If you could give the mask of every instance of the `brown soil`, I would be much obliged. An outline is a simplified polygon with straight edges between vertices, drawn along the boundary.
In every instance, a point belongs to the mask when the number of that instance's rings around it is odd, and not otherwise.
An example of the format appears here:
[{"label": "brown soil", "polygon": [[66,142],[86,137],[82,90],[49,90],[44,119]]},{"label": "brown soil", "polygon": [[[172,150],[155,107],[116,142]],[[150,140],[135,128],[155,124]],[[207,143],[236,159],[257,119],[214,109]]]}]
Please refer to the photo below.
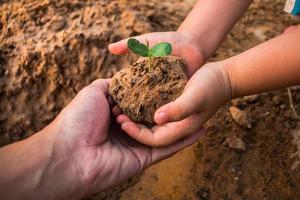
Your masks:
[{"label": "brown soil", "polygon": [[[193,0],[172,0],[166,1],[150,0],[146,1],[114,0],[62,1],[40,0],[8,0],[0,2],[0,145],[2,146],[27,137],[46,126],[80,89],[97,78],[109,77],[137,58],[130,56],[114,56],[109,54],[106,47],[112,41],[147,32],[158,31],[175,30],[191,7]],[[256,98],[243,98],[233,101],[221,109],[207,124],[207,133],[196,144],[173,157],[150,168],[134,180],[93,198],[98,199],[180,200],[193,199],[300,199],[300,151],[299,140],[300,129],[290,108],[286,89],[258,95]],[[280,33],[289,25],[300,22],[300,20],[282,12],[284,0],[257,0],[227,38],[212,60],[220,60],[241,52]],[[292,94],[296,111],[300,112],[300,89],[294,88]],[[229,110],[229,106],[235,106],[240,114],[233,119]],[[251,126],[249,129],[247,119],[251,119]],[[246,120],[241,123],[240,118]]]},{"label": "brown soil", "polygon": [[187,77],[183,71],[185,66],[181,60],[173,57],[166,57],[164,58],[154,58],[151,67],[149,65],[148,59],[143,60],[135,63],[131,66],[116,73],[112,79],[109,90],[110,94],[126,115],[134,121],[151,125],[155,124],[154,118],[154,114],[157,109],[163,105],[175,100],[179,96],[180,96],[187,82]]}]

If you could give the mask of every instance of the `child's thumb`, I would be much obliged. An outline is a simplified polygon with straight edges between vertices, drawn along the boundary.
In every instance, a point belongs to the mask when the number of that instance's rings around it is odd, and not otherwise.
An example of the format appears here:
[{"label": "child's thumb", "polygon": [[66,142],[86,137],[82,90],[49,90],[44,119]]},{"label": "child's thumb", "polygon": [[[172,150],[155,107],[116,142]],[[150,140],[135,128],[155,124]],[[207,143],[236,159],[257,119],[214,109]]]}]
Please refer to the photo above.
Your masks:
[{"label": "child's thumb", "polygon": [[201,98],[198,97],[200,96],[195,95],[196,93],[194,92],[192,87],[188,88],[187,88],[181,96],[174,101],[163,106],[158,109],[155,113],[155,114],[154,118],[156,123],[160,125],[165,123],[179,121],[184,119],[195,113],[199,112],[199,108],[201,107]]}]

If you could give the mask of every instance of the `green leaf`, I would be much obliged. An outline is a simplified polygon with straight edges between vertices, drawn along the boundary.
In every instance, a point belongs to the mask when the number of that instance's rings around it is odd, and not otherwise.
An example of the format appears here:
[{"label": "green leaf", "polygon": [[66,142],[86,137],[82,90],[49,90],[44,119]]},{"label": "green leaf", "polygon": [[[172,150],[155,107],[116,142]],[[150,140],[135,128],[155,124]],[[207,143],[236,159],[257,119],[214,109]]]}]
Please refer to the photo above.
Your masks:
[{"label": "green leaf", "polygon": [[148,51],[149,53],[149,48],[145,45],[141,43],[137,40],[132,38],[130,38],[127,43],[127,45],[130,51],[143,57],[147,57],[149,56]]},{"label": "green leaf", "polygon": [[167,56],[167,55],[171,54],[172,50],[172,45],[170,43],[164,42],[162,42],[155,45],[155,46],[150,49],[150,56],[157,57]]}]

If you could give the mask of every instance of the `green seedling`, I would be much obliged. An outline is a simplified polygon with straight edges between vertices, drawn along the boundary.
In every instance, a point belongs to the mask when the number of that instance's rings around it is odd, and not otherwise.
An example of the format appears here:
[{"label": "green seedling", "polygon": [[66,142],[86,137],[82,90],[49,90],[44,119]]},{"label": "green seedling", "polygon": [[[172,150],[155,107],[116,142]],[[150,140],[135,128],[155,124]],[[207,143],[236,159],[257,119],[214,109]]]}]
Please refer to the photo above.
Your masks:
[{"label": "green seedling", "polygon": [[164,42],[159,43],[155,45],[151,48],[149,47],[149,43],[146,39],[147,44],[146,45],[142,43],[135,39],[131,38],[130,38],[127,43],[129,50],[138,55],[144,57],[148,57],[149,69],[150,72],[152,69],[152,61],[153,57],[161,57],[166,56],[171,54],[172,50],[172,46],[170,43]]}]

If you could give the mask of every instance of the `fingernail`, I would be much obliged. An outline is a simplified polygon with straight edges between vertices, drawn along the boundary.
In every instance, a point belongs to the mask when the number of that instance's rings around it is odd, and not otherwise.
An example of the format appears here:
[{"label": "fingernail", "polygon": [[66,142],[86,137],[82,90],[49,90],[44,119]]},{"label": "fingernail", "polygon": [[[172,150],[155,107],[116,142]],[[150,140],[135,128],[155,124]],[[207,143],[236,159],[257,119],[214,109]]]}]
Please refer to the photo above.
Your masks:
[{"label": "fingernail", "polygon": [[164,123],[168,121],[168,117],[166,113],[164,112],[160,112],[157,114],[157,118],[156,118],[159,123]]}]

